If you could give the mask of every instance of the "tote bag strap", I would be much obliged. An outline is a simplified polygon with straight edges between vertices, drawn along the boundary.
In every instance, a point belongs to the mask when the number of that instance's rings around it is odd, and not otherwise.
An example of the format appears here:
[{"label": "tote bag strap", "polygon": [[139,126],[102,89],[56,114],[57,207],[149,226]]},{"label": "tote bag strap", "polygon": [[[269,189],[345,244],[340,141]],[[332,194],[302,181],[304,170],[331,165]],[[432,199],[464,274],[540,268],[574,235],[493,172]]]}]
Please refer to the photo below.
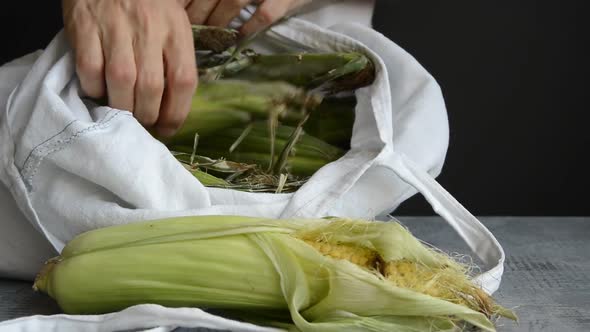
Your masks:
[{"label": "tote bag strap", "polygon": [[474,281],[490,294],[496,291],[500,285],[505,257],[503,249],[492,233],[437,182],[433,177],[404,155],[399,153],[392,153],[386,158],[380,159],[379,166],[389,169],[403,180],[417,189],[431,205],[434,211],[450,224],[471,249],[490,269],[475,277]]}]

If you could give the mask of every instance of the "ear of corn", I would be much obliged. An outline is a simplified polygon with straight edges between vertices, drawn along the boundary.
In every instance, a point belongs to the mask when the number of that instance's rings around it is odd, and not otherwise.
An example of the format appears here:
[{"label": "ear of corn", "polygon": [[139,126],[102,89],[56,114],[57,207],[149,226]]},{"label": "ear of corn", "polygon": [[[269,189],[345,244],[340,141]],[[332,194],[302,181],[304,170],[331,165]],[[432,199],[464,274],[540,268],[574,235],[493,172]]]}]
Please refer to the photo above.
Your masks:
[{"label": "ear of corn", "polygon": [[[303,127],[305,132],[329,144],[345,149],[349,150],[355,116],[356,98],[352,95],[351,97],[329,98],[325,98],[319,106],[311,112],[309,118]],[[290,118],[284,118],[282,122],[288,125],[295,125],[299,122],[299,117],[292,117]],[[292,112],[289,115],[298,113]]]},{"label": "ear of corn", "polygon": [[173,137],[161,140],[168,145],[187,145],[192,146],[195,134],[204,137],[214,135],[225,129],[241,125],[245,127],[248,123],[256,119],[266,119],[271,116],[291,116],[300,117],[300,109],[313,109],[322,101],[318,95],[311,94],[284,82],[274,82],[254,83],[243,81],[221,80],[200,84],[193,98],[191,109],[182,127]]},{"label": "ear of corn", "polygon": [[[334,160],[343,154],[342,150],[310,135],[303,133],[296,142],[295,147],[294,155],[314,158],[319,158],[330,161]],[[264,121],[259,121],[252,124],[252,128],[248,133],[234,149],[238,151],[268,152],[270,146],[268,124]],[[213,137],[206,137],[200,140],[199,145],[214,147],[227,150],[230,146],[240,135],[244,131],[240,128],[229,128]],[[295,129],[294,127],[283,125],[278,125],[275,130],[275,152],[277,153],[283,149]]]},{"label": "ear of corn", "polygon": [[199,70],[203,77],[218,77],[238,79],[250,81],[284,81],[300,87],[315,88],[322,86],[323,92],[335,92],[356,89],[371,84],[374,79],[374,68],[371,61],[363,54],[355,52],[329,53],[311,53],[262,55],[249,50],[232,60],[228,54],[228,62],[217,66]]},{"label": "ear of corn", "polygon": [[[229,150],[243,133],[243,128],[229,128],[219,131],[216,135],[199,138],[199,143],[196,152],[201,155],[205,155],[212,158],[218,159],[222,158],[238,162],[256,164],[265,170],[271,163],[271,157],[269,153],[272,139],[268,129],[268,125],[264,120],[252,124],[251,129],[246,136],[242,138],[232,151]],[[286,167],[291,174],[304,176],[311,175],[324,165],[339,158],[344,154],[342,150],[312,136],[303,133],[299,137],[287,159]],[[288,143],[291,135],[296,128],[280,125],[275,128],[274,144],[275,156],[278,156]],[[194,150],[192,146],[175,145],[170,148],[175,151],[190,153]]]},{"label": "ear of corn", "polygon": [[491,332],[495,328],[488,318],[497,313],[514,318],[511,312],[494,304],[490,297],[470,282],[464,267],[442,254],[424,246],[399,224],[338,219],[321,219],[277,220],[243,217],[219,216],[202,216],[136,223],[90,231],[77,237],[68,244],[59,257],[47,263],[35,282],[35,287],[55,298],[64,311],[70,313],[101,313],[115,311],[138,303],[157,303],[168,306],[196,306],[232,310],[261,324],[277,324],[276,317],[288,315],[290,324],[303,331],[422,331],[427,326],[432,330],[447,330],[465,322]]}]

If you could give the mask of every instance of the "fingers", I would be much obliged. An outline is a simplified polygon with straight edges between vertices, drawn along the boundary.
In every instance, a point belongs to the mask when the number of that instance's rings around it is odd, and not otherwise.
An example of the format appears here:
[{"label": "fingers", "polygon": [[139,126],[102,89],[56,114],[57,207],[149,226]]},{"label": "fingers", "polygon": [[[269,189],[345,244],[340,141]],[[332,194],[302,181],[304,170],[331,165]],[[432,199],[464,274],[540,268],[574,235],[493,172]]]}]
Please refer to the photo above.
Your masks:
[{"label": "fingers", "polygon": [[251,18],[244,24],[240,30],[241,33],[245,35],[249,35],[255,32],[263,29],[276,21],[285,15],[290,8],[291,0],[266,0],[259,6]]},{"label": "fingers", "polygon": [[210,15],[206,22],[207,25],[222,27],[228,26],[231,21],[240,14],[241,9],[243,8],[251,2],[250,0],[220,0],[217,5],[213,11]]},{"label": "fingers", "polygon": [[98,98],[104,96],[105,91],[104,68],[104,60],[101,41],[99,35],[99,31],[90,14],[85,8],[66,4],[64,6],[64,24],[66,32],[75,52],[76,71],[80,81],[83,93],[89,97]]},{"label": "fingers", "polygon": [[187,18],[186,24],[179,25],[178,30],[173,32],[164,48],[164,58],[166,78],[166,83],[159,117],[155,127],[157,134],[164,136],[169,136],[174,134],[181,126],[190,110],[192,98],[196,88],[197,82],[197,72],[193,41],[191,28]]},{"label": "fingers", "polygon": [[76,51],[76,69],[81,85],[83,93],[92,98],[99,98],[105,95],[104,58],[101,42],[97,31],[83,33],[84,37],[76,36],[76,42],[77,46]]},{"label": "fingers", "polygon": [[133,39],[129,29],[125,29],[122,25],[112,25],[107,31],[106,36],[103,40],[105,55],[105,73],[108,97],[110,106],[119,109],[132,111],[134,108],[134,88],[136,80],[136,70],[135,57],[133,47]]},{"label": "fingers", "polygon": [[137,68],[137,79],[135,83],[135,96],[134,115],[141,124],[147,127],[155,125],[158,119],[162,97],[164,89],[164,72],[162,48],[160,44],[155,43],[147,36],[139,36],[135,49],[135,60]]},{"label": "fingers", "polygon": [[206,22],[211,13],[215,8],[219,1],[220,0],[202,0],[198,1],[197,0],[193,1],[187,6],[186,11],[189,18],[191,24],[202,25]]},{"label": "fingers", "polygon": [[211,0],[164,2],[159,0],[141,1],[129,0],[107,1],[79,0],[63,0],[64,26],[76,53],[76,67],[83,91],[89,96],[98,98],[108,94],[108,106],[120,109],[132,111],[140,123],[147,127],[152,127],[163,136],[171,135],[181,126],[189,111],[192,98],[197,82],[196,64],[192,34],[189,18],[185,9],[191,9],[195,20],[205,21],[221,0]]}]

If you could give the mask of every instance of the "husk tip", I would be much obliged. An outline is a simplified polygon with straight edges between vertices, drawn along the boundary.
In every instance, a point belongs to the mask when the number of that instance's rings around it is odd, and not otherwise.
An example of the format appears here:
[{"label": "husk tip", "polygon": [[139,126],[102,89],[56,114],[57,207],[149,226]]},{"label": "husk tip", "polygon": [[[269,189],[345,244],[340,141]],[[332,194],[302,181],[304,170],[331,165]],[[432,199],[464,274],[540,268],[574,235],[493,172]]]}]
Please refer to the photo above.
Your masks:
[{"label": "husk tip", "polygon": [[45,262],[39,273],[36,276],[32,287],[34,291],[48,293],[48,284],[49,278],[55,266],[61,259],[61,257],[54,257]]}]

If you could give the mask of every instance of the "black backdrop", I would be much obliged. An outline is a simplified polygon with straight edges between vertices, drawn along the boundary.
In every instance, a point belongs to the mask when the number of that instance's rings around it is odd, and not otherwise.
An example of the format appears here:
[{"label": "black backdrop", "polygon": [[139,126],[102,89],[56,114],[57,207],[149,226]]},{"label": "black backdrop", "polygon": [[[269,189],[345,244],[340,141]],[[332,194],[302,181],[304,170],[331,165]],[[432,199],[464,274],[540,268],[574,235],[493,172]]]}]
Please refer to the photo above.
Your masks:
[{"label": "black backdrop", "polygon": [[[505,0],[489,1],[467,0],[433,1],[419,0],[378,0],[374,18],[374,26],[417,58],[439,81],[447,104],[451,130],[451,139],[446,164],[439,181],[469,209],[478,215],[590,215],[590,196],[586,191],[590,184],[587,156],[590,141],[587,91],[588,87],[588,62],[584,46],[588,41],[582,0],[545,1],[539,0]],[[11,1],[3,5],[0,13],[1,63],[45,46],[62,26],[59,1],[18,2]],[[432,214],[421,198],[416,196],[402,206],[398,214]]]},{"label": "black backdrop", "polygon": [[[587,158],[590,141],[588,107],[588,57],[584,47],[587,42],[587,12],[582,9],[583,0],[546,1],[542,0],[498,0],[494,1],[462,0],[438,1],[412,0],[378,0],[374,18],[374,27],[402,46],[429,70],[441,85],[449,114],[451,137],[447,160],[439,181],[461,202],[474,213],[481,215],[590,215],[590,179]],[[422,199],[414,197],[398,211],[403,214],[421,214],[429,213]]]}]

